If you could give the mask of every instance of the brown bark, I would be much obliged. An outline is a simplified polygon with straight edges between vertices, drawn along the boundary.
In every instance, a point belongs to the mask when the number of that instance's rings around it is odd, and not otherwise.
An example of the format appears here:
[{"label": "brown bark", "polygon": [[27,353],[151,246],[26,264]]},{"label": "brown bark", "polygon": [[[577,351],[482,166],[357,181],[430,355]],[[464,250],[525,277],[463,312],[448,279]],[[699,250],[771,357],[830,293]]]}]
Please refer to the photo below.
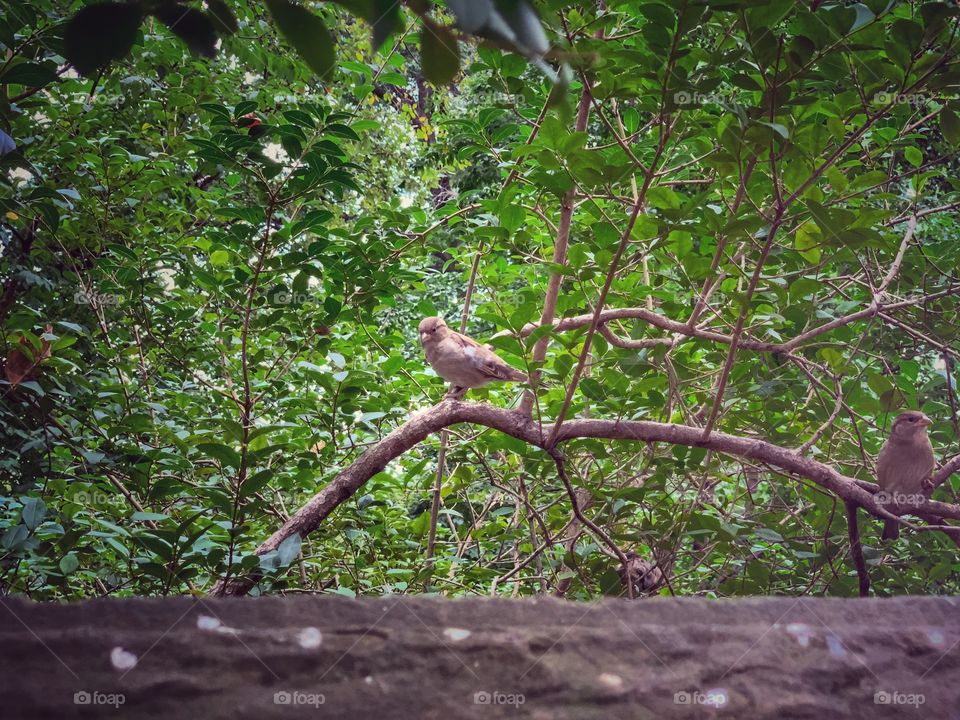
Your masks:
[{"label": "brown bark", "polygon": [[[259,555],[274,550],[287,538],[297,532],[302,538],[319,527],[323,520],[341,503],[347,499],[390,462],[421,442],[431,434],[460,423],[471,423],[495,429],[537,447],[545,447],[542,425],[519,412],[497,408],[486,404],[446,400],[422,412],[417,413],[339,473],[255,551]],[[897,518],[874,499],[876,485],[845,476],[826,464],[800,455],[795,451],[755,438],[748,438],[715,432],[705,439],[701,428],[657,422],[590,419],[574,419],[564,423],[557,437],[557,443],[578,438],[601,438],[626,441],[657,442],[698,447],[775,466],[791,474],[808,479],[845,501],[852,501],[878,518]],[[215,596],[245,595],[259,578],[253,575],[218,583],[210,593]],[[917,514],[923,513],[942,518],[960,519],[960,506],[929,500],[908,510]],[[960,466],[956,459],[945,468]]]}]

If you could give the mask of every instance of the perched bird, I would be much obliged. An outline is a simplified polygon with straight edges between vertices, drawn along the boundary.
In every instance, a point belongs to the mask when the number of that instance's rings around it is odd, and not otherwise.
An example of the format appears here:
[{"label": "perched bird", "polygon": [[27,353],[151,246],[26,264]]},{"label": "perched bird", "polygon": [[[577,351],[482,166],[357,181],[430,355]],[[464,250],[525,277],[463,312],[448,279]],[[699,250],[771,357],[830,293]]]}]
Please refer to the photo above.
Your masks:
[{"label": "perched bird", "polygon": [[[932,422],[923,412],[907,411],[898,415],[893,423],[889,437],[879,453],[877,468],[877,478],[880,491],[885,494],[883,502],[892,504],[916,502],[926,497],[929,491],[929,481],[935,466],[934,452],[927,434],[927,428]],[[882,538],[886,540],[896,540],[899,536],[899,524],[893,520],[885,520]]]},{"label": "perched bird", "polygon": [[527,376],[501,359],[488,347],[480,344],[468,337],[448,328],[442,318],[429,316],[420,322],[419,329],[420,339],[428,361],[440,377],[451,383],[450,397],[462,396],[466,389],[482,386],[492,381],[510,381],[523,382],[527,380]]}]

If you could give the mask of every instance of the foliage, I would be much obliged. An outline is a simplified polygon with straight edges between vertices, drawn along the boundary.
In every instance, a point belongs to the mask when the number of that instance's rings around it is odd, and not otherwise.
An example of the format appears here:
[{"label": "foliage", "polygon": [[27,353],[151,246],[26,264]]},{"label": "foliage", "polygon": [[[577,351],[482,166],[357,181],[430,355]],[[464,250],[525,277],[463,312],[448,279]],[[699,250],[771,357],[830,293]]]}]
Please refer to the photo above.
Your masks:
[{"label": "foliage", "polygon": [[[215,58],[200,57],[168,31],[162,12],[100,48],[110,67],[85,79],[64,65],[67,22],[81,7],[40,0],[4,8],[1,119],[17,150],[4,155],[0,317],[4,372],[0,387],[0,573],[5,591],[45,598],[205,591],[218,579],[263,569],[262,593],[296,588],[353,594],[415,592],[531,594],[563,587],[570,598],[622,592],[615,556],[590,531],[570,540],[571,504],[548,454],[485,428],[455,427],[447,454],[435,563],[424,560],[439,441],[433,437],[392,463],[307,537],[293,536],[271,554],[252,551],[367,447],[445,392],[416,345],[416,322],[438,312],[455,324],[478,257],[468,328],[518,367],[544,372],[534,412],[550,429],[559,416],[639,419],[690,424],[809,450],[847,475],[869,481],[892,414],[902,407],[921,408],[936,421],[930,431],[940,461],[959,451],[955,369],[958,333],[957,8],[947,3],[686,2],[539,3],[540,15],[582,73],[566,92],[577,118],[550,107],[553,85],[523,58],[489,47],[459,46],[468,74],[447,90],[429,88],[457,76],[447,40],[424,50],[404,32],[374,57],[368,29],[349,14],[322,13],[338,47],[336,81],[325,88],[315,74],[329,58],[301,58],[273,3],[231,2]],[[564,444],[571,480],[585,491],[587,515],[620,547],[658,562],[676,595],[856,594],[842,502],[808,481],[697,448],[588,439]],[[905,532],[896,546],[880,546],[878,522],[860,517],[865,553],[876,593],[957,593],[956,545],[938,532]],[[570,331],[522,333],[540,318],[551,275],[561,281],[556,317],[589,316],[597,306],[643,310],[591,334],[589,321]],[[517,386],[492,386],[469,397],[503,406],[520,402]],[[533,359],[539,339],[550,340],[542,363]],[[957,479],[936,496],[953,498]],[[568,231],[569,249],[554,255]]]},{"label": "foliage", "polygon": [[[225,0],[210,0],[204,10],[170,0],[136,0],[132,2],[114,2],[107,0],[84,6],[64,26],[63,55],[79,72],[89,75],[101,72],[112,61],[124,59],[136,42],[142,20],[151,16],[163,23],[195,53],[211,57],[216,55],[219,42],[237,32],[241,25]],[[460,28],[471,35],[489,39],[527,58],[555,80],[558,76],[543,58],[550,47],[536,12],[527,0],[472,0],[447,3]],[[336,65],[334,40],[322,18],[306,6],[289,0],[265,0],[276,26],[301,57],[320,78],[330,80]],[[449,28],[430,17],[431,3],[421,0],[410,3],[411,10],[420,16],[424,29],[420,36],[424,75],[436,84],[447,84],[458,73],[460,60],[456,37]],[[403,29],[400,5],[396,0],[335,0],[371,26],[373,50],[377,49],[394,33]]]}]

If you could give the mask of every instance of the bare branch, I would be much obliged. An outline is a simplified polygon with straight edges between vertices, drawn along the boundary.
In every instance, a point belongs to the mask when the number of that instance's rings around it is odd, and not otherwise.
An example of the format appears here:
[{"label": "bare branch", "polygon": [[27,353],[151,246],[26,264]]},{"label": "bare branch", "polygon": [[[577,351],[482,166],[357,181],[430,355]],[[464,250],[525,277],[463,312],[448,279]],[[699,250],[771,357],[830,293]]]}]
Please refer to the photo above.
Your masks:
[{"label": "bare branch", "polygon": [[[892,310],[921,305],[936,299],[960,294],[960,285],[952,285],[944,290],[900,301],[885,303],[874,302],[864,308],[811,329],[785,342],[775,343],[744,339],[738,341],[738,348],[771,353],[788,353],[819,336],[857,321],[887,313]],[[733,336],[698,327],[691,327],[687,324],[671,319],[642,307],[604,309],[600,314],[599,321],[602,325],[615,320],[636,319],[663,330],[682,335],[730,345],[733,340]],[[562,319],[552,323],[555,332],[565,332],[589,326],[593,319],[593,313]],[[646,347],[647,345],[636,346],[632,343],[645,343],[651,340],[632,341],[621,338],[617,345],[624,347]],[[525,337],[532,333],[541,324],[529,323],[520,332]]]},{"label": "bare branch", "polygon": [[916,215],[912,215],[910,219],[906,230],[897,254],[884,279],[876,291],[877,295],[883,293],[895,278],[899,271],[907,249],[913,237],[916,226]]},{"label": "bare branch", "polygon": [[858,576],[860,597],[867,597],[869,593],[870,581],[862,550],[857,519],[857,504],[848,500],[845,504],[846,509],[848,533],[852,560]]},{"label": "bare branch", "polygon": [[[567,261],[567,252],[574,210],[574,197],[575,191],[572,187],[562,197],[559,225],[554,251],[553,262],[555,266],[564,266]],[[553,272],[550,276],[544,302],[540,325],[551,324],[555,316],[557,302],[563,277],[560,272]],[[589,85],[584,85],[579,104],[574,131],[585,131],[588,122],[591,96]],[[541,373],[537,368],[531,378],[533,391],[524,393],[520,408],[527,416],[533,413],[534,395]],[[546,357],[550,337],[546,335],[538,339],[533,350],[533,363],[536,365],[543,362]]]},{"label": "bare branch", "polygon": [[[568,494],[576,518],[609,548],[613,551],[619,560],[624,571],[628,571],[628,562],[625,554],[602,529],[590,520],[581,510],[575,490],[571,484],[565,469],[565,460],[562,454],[555,449],[550,449],[550,453],[555,462],[559,476]],[[633,599],[633,584],[628,582],[627,588],[628,599]]]},{"label": "bare branch", "polygon": [[942,484],[953,474],[960,471],[960,455],[957,455],[944,464],[933,476],[931,480],[933,488],[935,488]]}]

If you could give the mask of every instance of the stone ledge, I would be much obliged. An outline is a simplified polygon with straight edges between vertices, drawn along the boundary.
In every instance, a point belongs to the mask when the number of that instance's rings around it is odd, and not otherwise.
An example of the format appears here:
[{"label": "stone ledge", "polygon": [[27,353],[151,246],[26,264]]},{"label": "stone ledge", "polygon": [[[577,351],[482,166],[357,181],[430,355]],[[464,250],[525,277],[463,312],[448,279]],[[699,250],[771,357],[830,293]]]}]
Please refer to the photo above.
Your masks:
[{"label": "stone ledge", "polygon": [[417,596],[354,600],[331,596],[214,600],[189,598],[100,600],[58,605],[0,599],[0,705],[2,718],[138,717],[233,718],[568,718],[572,720],[725,717],[746,718],[960,718],[960,600],[949,597],[906,597],[887,599],[766,598],[713,601],[698,599],[606,600],[589,604],[547,599],[442,599]]}]

